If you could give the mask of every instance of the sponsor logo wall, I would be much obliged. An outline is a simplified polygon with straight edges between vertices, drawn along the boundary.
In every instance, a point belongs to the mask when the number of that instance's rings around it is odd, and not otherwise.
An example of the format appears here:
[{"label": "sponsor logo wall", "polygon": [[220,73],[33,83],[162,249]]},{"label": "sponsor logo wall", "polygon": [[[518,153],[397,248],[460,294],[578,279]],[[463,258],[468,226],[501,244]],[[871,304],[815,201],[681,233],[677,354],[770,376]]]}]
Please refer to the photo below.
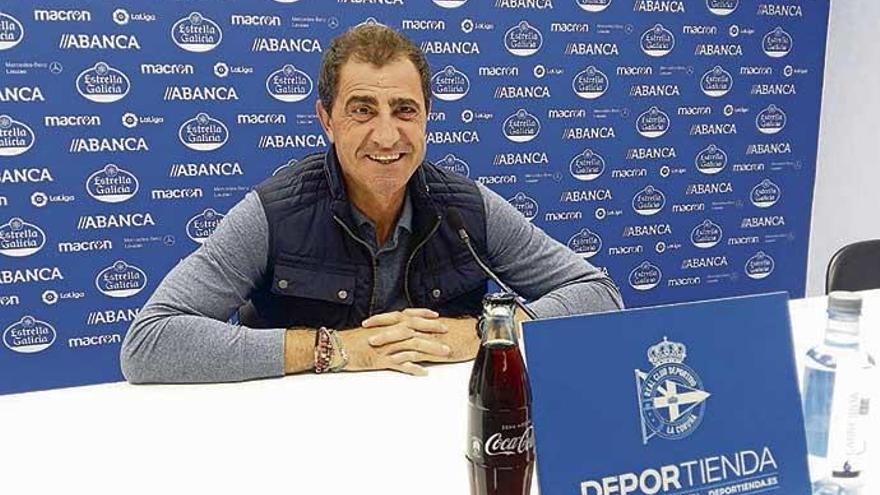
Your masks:
[{"label": "sponsor logo wall", "polygon": [[803,296],[829,2],[696,0],[273,0],[209,2],[0,2],[0,7],[0,314],[0,393],[118,380],[118,351],[126,329],[167,271],[206,240],[229,210],[254,184],[328,144],[314,112],[320,58],[334,36],[359,23],[382,23],[403,31],[426,51],[432,68],[433,107],[429,117],[427,159],[496,190],[535,224],[616,279],[630,307],[777,290]]}]

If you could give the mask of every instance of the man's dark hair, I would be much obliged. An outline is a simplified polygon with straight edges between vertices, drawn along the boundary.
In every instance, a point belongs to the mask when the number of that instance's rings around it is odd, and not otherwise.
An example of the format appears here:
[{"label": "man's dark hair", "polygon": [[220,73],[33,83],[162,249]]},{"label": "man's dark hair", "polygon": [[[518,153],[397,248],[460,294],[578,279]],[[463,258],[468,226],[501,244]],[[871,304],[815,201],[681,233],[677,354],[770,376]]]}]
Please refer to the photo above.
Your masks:
[{"label": "man's dark hair", "polygon": [[325,110],[330,113],[336,96],[340,71],[345,62],[351,59],[372,64],[377,67],[382,67],[402,57],[411,61],[419,73],[420,77],[426,113],[430,108],[431,80],[430,68],[424,54],[419,47],[404,35],[386,26],[379,24],[362,24],[333,39],[322,58],[318,86],[319,98]]}]

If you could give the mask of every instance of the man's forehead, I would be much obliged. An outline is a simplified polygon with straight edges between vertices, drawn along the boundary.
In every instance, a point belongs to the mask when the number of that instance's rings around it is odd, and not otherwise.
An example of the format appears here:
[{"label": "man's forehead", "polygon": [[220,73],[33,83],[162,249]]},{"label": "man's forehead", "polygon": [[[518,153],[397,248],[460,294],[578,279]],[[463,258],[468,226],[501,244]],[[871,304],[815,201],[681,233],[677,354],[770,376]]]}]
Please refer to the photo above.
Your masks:
[{"label": "man's forehead", "polygon": [[[371,63],[354,60],[349,60],[341,67],[339,79],[339,88],[354,92],[371,92],[383,89],[394,89],[403,97],[418,97],[421,91],[421,76],[411,61],[405,58],[399,58],[382,66],[377,66]],[[412,92],[415,94],[402,94],[407,92]]]}]

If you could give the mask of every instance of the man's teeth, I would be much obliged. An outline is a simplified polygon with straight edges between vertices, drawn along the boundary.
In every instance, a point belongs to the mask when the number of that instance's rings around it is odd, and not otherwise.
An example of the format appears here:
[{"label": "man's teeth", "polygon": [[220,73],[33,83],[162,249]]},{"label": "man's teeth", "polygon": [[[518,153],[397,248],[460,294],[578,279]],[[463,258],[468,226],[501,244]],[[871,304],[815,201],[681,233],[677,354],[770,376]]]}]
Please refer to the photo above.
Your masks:
[{"label": "man's teeth", "polygon": [[390,155],[367,155],[373,160],[383,162],[392,162],[398,160],[401,156],[401,154],[394,154]]}]

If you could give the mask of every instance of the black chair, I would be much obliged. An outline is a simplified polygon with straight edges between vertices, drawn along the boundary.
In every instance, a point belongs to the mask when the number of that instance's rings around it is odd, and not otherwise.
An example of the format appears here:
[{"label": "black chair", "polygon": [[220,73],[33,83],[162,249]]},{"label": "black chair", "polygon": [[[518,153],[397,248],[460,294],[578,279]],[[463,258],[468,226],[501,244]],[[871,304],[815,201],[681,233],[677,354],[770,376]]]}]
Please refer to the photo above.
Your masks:
[{"label": "black chair", "polygon": [[847,245],[840,249],[834,254],[829,262],[826,273],[826,294],[832,291],[839,290],[853,291],[875,289],[880,288],[880,239],[857,242]]}]

